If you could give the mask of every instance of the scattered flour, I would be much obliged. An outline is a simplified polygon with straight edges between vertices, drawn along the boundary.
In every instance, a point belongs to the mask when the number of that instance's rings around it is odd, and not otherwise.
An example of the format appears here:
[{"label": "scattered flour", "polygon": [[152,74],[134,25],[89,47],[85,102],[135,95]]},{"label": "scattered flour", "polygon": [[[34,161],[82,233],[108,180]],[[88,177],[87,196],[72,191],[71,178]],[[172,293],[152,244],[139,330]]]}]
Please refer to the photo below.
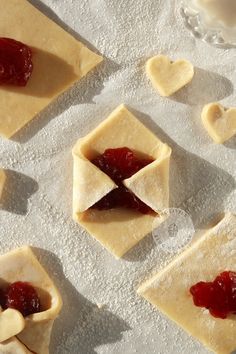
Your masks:
[{"label": "scattered flour", "polygon": [[[15,171],[14,177],[16,188],[10,193],[9,202],[4,211],[0,211],[0,247],[2,252],[24,244],[31,244],[62,292],[64,306],[62,314],[56,322],[52,343],[52,353],[57,354],[124,354],[207,353],[207,350],[136,295],[136,287],[170,261],[170,255],[159,249],[150,236],[129,253],[123,260],[117,261],[76,224],[71,220],[72,168],[71,148],[77,139],[86,134],[107,116],[119,103],[125,103],[136,110],[135,114],[165,142],[173,148],[173,156],[171,164],[171,204],[176,207],[182,207],[191,214],[196,229],[217,212],[221,212],[223,208],[234,211],[236,199],[235,188],[235,146],[214,146],[201,125],[199,114],[201,106],[208,101],[227,98],[224,103],[233,104],[233,91],[229,79],[236,84],[235,60],[231,52],[212,48],[191,38],[185,28],[180,17],[174,12],[173,1],[157,0],[54,0],[30,0],[39,8],[74,34],[78,33],[100,52],[106,57],[104,63],[97,69],[63,95],[18,135],[14,141],[0,140],[0,166]],[[175,58],[184,57],[200,68],[191,86],[183,90],[171,99],[163,99],[153,90],[144,73],[144,65],[147,58],[161,52]]]}]

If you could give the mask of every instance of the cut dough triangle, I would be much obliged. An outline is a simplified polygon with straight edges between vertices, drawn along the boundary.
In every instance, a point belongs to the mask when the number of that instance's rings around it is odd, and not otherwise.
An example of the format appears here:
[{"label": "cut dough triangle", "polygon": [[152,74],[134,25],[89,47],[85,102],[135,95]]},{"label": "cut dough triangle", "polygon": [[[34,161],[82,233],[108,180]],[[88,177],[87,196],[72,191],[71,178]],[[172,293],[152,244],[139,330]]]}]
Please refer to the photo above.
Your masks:
[{"label": "cut dough triangle", "polygon": [[83,212],[88,209],[97,202],[101,199],[112,190],[117,187],[115,183],[104,173],[87,159],[86,157],[89,152],[88,147],[82,138],[78,141],[73,149],[74,168],[73,185],[73,211],[75,218],[77,213]]},{"label": "cut dough triangle", "polygon": [[169,146],[163,144],[156,153],[156,160],[151,164],[141,170],[130,178],[125,180],[124,181],[124,185],[130,190],[141,200],[147,205],[151,207],[155,211],[159,213],[169,206],[169,165],[171,153],[171,150]]},{"label": "cut dough triangle", "polygon": [[22,42],[32,48],[33,52],[33,63],[34,67],[32,75],[26,87],[22,87],[0,86],[0,103],[1,107],[0,118],[0,135],[9,138],[37,115],[42,110],[54,100],[57,96],[83,77],[93,68],[102,61],[102,57],[92,52],[62,28],[48,18],[33,6],[27,0],[1,0],[1,8],[5,10],[0,12],[0,33],[1,37],[8,37]]},{"label": "cut dough triangle", "polygon": [[[46,354],[48,351],[52,326],[55,319],[58,315],[62,306],[62,301],[58,291],[46,272],[35,257],[30,247],[23,247],[0,256],[0,285],[6,283],[10,284],[18,281],[29,282],[36,289],[40,299],[41,305],[44,310],[41,312],[33,314],[24,318],[24,327],[19,334],[15,333],[17,337],[28,349],[37,354]],[[0,327],[0,339],[2,333]],[[9,329],[10,333],[13,329]],[[7,310],[1,313],[7,312]],[[17,344],[12,343],[17,346]]]},{"label": "cut dough triangle", "polygon": [[[144,215],[133,210],[125,209],[114,209],[101,211],[89,208],[116,187],[115,183],[106,175],[90,162],[93,158],[102,153],[109,148],[127,147],[138,154],[143,157],[152,157],[155,161],[144,168],[130,178],[124,181],[125,185],[145,203],[158,212],[168,207],[169,197],[169,162],[171,153],[171,149],[165,144],[164,144],[133,115],[123,104],[111,113],[109,117],[103,122],[93,131],[85,137],[78,140],[73,150],[74,166],[73,189],[73,217],[78,222],[105,247],[117,257],[121,257],[131,248],[152,231],[154,221],[157,217],[157,214],[149,215]],[[158,216],[158,223],[163,221],[162,217]]]}]

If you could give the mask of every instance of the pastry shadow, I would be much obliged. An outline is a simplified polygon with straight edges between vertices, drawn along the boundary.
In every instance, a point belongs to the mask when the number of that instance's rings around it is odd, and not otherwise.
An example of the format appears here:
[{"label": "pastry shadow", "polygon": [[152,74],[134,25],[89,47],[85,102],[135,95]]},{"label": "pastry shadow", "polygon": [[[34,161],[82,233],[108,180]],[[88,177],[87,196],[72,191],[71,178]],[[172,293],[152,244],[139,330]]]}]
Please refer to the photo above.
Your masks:
[{"label": "pastry shadow", "polygon": [[172,153],[170,165],[170,208],[180,208],[187,212],[191,217],[196,230],[202,227],[218,214],[224,212],[224,201],[229,194],[236,189],[236,182],[234,178],[225,171],[196,155],[187,151],[174,142],[148,115],[130,108],[129,108],[140,120],[144,125],[160,138],[163,142],[168,144],[172,149]]},{"label": "pastry shadow", "polygon": [[30,177],[18,172],[9,169],[5,169],[4,171],[6,175],[6,180],[4,186],[1,202],[1,209],[15,214],[22,215],[26,215],[28,210],[28,200],[38,189],[38,184],[35,180]]},{"label": "pastry shadow", "polygon": [[224,146],[230,149],[236,149],[236,135],[224,143]]},{"label": "pastry shadow", "polygon": [[[103,56],[104,60],[84,77],[82,78],[71,87],[61,94],[41,112],[34,117],[34,119],[25,126],[10,139],[20,143],[26,143],[52,120],[66,111],[73,105],[86,104],[95,104],[94,99],[95,96],[99,95],[105,86],[104,83],[112,74],[119,70],[120,66],[119,64],[112,60]],[[47,16],[68,32],[75,38],[85,44],[89,49],[98,54],[102,55],[98,50],[61,20],[49,7],[39,0],[30,0],[31,3]]]},{"label": "pastry shadow", "polygon": [[70,86],[71,84],[77,77],[72,66],[67,63],[59,57],[51,53],[41,50],[41,49],[32,47],[33,55],[33,73],[25,87],[17,87],[9,85],[8,86],[4,86],[4,90],[13,92],[24,95],[41,98],[53,98],[56,93],[62,91],[65,86]]},{"label": "pastry shadow", "polygon": [[122,256],[122,260],[124,260],[130,262],[141,262],[145,261],[145,260],[151,252],[155,246],[155,242],[153,237],[151,233],[149,233],[149,234],[142,239],[142,240],[126,253]]},{"label": "pastry shadow", "polygon": [[227,78],[217,73],[199,68],[195,66],[195,74],[192,81],[190,83],[170,97],[171,100],[193,106],[196,105],[204,105],[208,103],[218,101],[223,99],[229,96],[233,93],[234,89],[232,82]]},{"label": "pastry shadow", "polygon": [[76,348],[76,353],[85,354],[97,354],[96,348],[102,345],[116,342],[122,340],[122,333],[130,329],[124,320],[115,315],[104,307],[100,308],[80,294],[65,276],[63,270],[63,266],[61,262],[55,254],[49,251],[39,248],[33,248],[35,254],[39,257],[40,261],[53,276],[55,282],[61,294],[63,301],[63,305],[61,313],[55,322],[52,333],[51,348],[51,353],[59,353],[58,347],[62,348],[60,353],[68,352],[72,353],[70,346],[73,340],[73,347]]},{"label": "pastry shadow", "polygon": [[94,97],[100,94],[104,87],[104,83],[112,74],[118,70],[119,65],[109,59],[104,58],[104,61],[91,71],[84,77],[77,82],[71,87],[61,94],[43,110],[36,115],[32,120],[18,131],[11,139],[12,140],[22,144],[26,143],[38,133],[42,129],[48,125],[51,121],[65,112],[72,106],[76,106],[82,104],[95,104]]}]

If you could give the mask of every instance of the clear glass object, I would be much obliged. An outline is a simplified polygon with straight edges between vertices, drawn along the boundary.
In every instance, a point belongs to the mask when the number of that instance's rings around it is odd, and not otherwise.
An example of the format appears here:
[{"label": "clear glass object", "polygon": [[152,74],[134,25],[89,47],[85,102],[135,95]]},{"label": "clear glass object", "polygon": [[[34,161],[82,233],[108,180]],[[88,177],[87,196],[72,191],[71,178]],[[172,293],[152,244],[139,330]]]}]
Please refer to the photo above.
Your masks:
[{"label": "clear glass object", "polygon": [[176,0],[179,9],[185,21],[187,27],[195,37],[199,38],[213,45],[221,47],[236,47],[236,0]]}]

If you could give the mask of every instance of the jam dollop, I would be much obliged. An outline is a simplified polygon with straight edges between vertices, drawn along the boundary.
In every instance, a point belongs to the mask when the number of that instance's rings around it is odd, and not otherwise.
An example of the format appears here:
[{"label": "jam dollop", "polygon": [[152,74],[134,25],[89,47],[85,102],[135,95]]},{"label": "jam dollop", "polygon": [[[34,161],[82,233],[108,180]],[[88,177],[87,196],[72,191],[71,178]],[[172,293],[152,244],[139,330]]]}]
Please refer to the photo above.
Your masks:
[{"label": "jam dollop", "polygon": [[25,317],[30,315],[41,311],[40,299],[36,291],[32,285],[26,282],[19,282],[21,281],[10,284],[5,290],[0,290],[0,296],[1,306],[3,309],[12,308],[18,310]]},{"label": "jam dollop", "polygon": [[190,288],[190,292],[193,297],[194,304],[199,307],[204,307],[208,309],[211,315],[217,318],[225,319],[232,314],[236,314],[236,272],[229,271],[225,271],[218,275],[213,282],[204,282],[202,281],[194,285]]},{"label": "jam dollop", "polygon": [[10,38],[0,38],[0,85],[26,86],[27,83],[32,73],[33,69],[32,56],[32,52],[30,48],[26,45],[20,42]]},{"label": "jam dollop", "polygon": [[123,184],[123,180],[130,177],[149,164],[153,162],[152,158],[146,159],[140,159],[136,157],[133,151],[126,147],[120,147],[122,148],[109,149],[105,150],[105,152],[94,159],[91,162],[110,177],[117,185],[119,187],[112,191],[91,207],[100,210],[106,210],[121,207],[126,208],[133,209],[141,213],[146,214],[154,211],[144,203],[126,188]]}]

